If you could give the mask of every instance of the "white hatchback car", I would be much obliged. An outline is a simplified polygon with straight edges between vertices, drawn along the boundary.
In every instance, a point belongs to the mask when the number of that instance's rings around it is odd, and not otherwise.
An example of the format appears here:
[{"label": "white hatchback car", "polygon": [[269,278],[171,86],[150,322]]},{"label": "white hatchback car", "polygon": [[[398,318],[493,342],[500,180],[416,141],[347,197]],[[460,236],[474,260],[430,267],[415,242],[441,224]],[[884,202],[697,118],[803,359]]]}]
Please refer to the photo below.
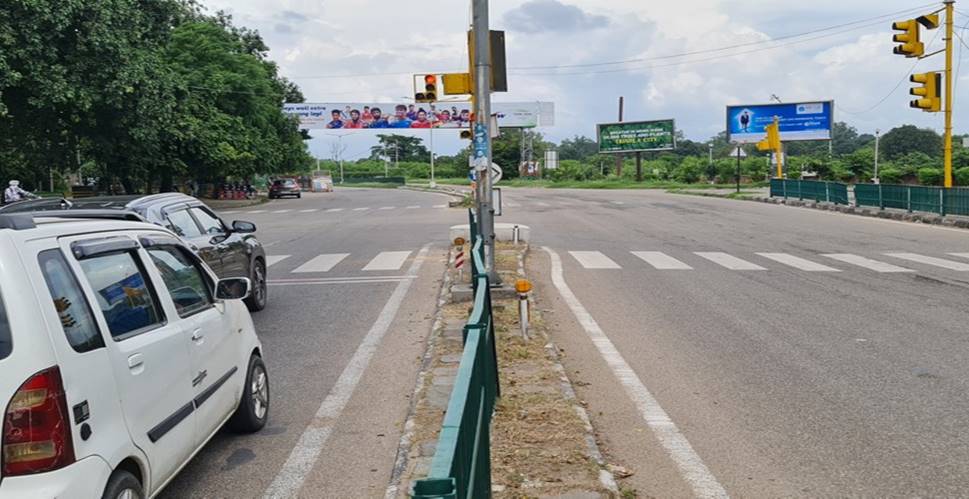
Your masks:
[{"label": "white hatchback car", "polygon": [[141,221],[137,215],[113,210],[0,215],[0,408],[3,412],[0,463],[0,498],[139,498],[155,496],[224,424],[239,432],[256,432],[266,424],[269,406],[269,386],[260,343],[244,303],[250,284],[247,278],[218,279],[171,231]]}]

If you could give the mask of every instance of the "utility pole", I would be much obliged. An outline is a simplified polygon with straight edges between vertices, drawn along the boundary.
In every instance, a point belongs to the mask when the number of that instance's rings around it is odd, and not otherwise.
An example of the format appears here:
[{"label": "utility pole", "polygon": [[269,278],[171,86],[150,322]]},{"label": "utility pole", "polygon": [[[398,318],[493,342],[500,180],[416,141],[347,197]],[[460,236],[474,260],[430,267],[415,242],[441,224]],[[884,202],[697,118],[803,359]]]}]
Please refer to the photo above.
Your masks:
[{"label": "utility pole", "polygon": [[492,153],[491,134],[491,94],[492,74],[488,0],[472,0],[472,24],[475,125],[473,135],[473,150],[474,166],[477,172],[477,190],[478,198],[477,215],[480,233],[485,246],[485,266],[493,287],[501,284],[495,265],[494,252],[495,245],[493,197],[491,174]]},{"label": "utility pole", "polygon": [[878,163],[879,159],[879,146],[880,130],[876,129],[875,132],[875,138],[874,161],[874,178],[872,179],[875,184],[880,184],[879,171],[879,167]]},{"label": "utility pole", "polygon": [[429,142],[430,148],[430,188],[436,188],[435,171],[435,163],[434,144],[433,133],[434,127],[432,126],[429,130],[430,138]]},{"label": "utility pole", "polygon": [[[617,154],[615,161],[615,173],[617,177],[622,177],[622,169],[624,158],[622,154]],[[618,118],[618,122],[622,122],[623,120],[624,100],[623,96],[619,96]]]},{"label": "utility pole", "polygon": [[951,188],[953,185],[952,168],[952,123],[953,97],[953,66],[952,62],[953,44],[953,28],[954,0],[945,0],[946,23],[945,52],[946,63],[945,76],[945,81],[946,93],[944,115],[945,115],[944,154],[944,184],[945,188]]}]

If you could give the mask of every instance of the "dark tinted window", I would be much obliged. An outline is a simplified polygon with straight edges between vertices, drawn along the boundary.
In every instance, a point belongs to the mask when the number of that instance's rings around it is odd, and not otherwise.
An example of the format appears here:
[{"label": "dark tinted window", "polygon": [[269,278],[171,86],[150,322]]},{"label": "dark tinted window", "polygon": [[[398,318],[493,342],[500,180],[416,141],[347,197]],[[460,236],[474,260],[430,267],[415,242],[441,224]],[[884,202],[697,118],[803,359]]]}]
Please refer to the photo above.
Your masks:
[{"label": "dark tinted window", "polygon": [[180,249],[175,247],[158,247],[150,249],[149,253],[173,299],[176,309],[180,317],[185,317],[209,307],[213,302],[210,291],[201,271],[192,258]]},{"label": "dark tinted window", "polygon": [[76,352],[87,352],[104,346],[104,342],[91,309],[74,274],[60,250],[48,250],[39,254],[38,260],[55,308],[59,316],[61,325],[69,343]]},{"label": "dark tinted window", "polygon": [[190,238],[199,237],[202,233],[195,221],[186,209],[170,213],[167,216],[167,217],[174,231],[182,237]]},{"label": "dark tinted window", "polygon": [[225,232],[225,230],[221,220],[206,210],[201,208],[196,207],[191,209],[192,214],[194,215],[203,229],[204,233],[210,235],[221,234]]},{"label": "dark tinted window", "polygon": [[116,338],[161,324],[162,318],[155,297],[151,291],[150,286],[138,264],[133,253],[117,253],[82,260],[81,265],[85,274],[97,296],[98,302],[108,324],[112,336]]},{"label": "dark tinted window", "polygon": [[8,356],[9,356],[12,350],[12,342],[11,333],[4,304],[0,296],[0,361]]},{"label": "dark tinted window", "polygon": [[274,186],[278,186],[283,185],[283,181],[281,180],[277,180],[273,181],[273,183]]}]

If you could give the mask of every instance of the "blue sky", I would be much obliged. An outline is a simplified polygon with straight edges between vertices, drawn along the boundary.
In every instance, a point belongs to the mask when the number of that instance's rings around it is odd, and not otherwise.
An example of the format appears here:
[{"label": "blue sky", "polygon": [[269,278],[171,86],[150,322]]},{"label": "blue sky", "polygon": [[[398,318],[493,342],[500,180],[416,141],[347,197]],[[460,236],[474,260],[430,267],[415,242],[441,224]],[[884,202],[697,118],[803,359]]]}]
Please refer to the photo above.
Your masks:
[{"label": "blue sky", "polygon": [[[673,118],[689,139],[705,140],[723,129],[726,104],[767,102],[773,93],[785,101],[834,99],[836,118],[869,133],[907,123],[941,129],[942,116],[908,109],[908,81],[893,91],[915,62],[892,54],[891,21],[934,10],[934,3],[892,0],[813,0],[809,2],[686,0],[675,2],[648,0],[495,0],[491,2],[491,28],[506,30],[510,91],[494,98],[507,101],[551,100],[556,104],[556,126],[540,130],[555,142],[576,135],[594,136],[596,122],[616,121],[618,96],[625,96],[627,120]],[[399,101],[413,91],[409,72],[461,70],[467,66],[465,34],[470,18],[468,0],[207,0],[208,8],[229,10],[240,24],[260,30],[283,74],[300,85],[309,102]],[[363,157],[376,140],[367,132],[345,136],[346,158]],[[452,154],[463,144],[453,132],[434,132],[437,154]],[[969,108],[969,95],[957,89],[955,129],[960,134]],[[330,157],[334,137],[319,135],[310,142],[311,151],[322,158]],[[939,56],[918,62],[917,71],[942,69],[943,58]],[[538,66],[581,65],[636,60],[627,64],[529,69]],[[965,88],[969,67],[959,76],[957,85]],[[923,42],[932,39],[938,31],[923,32]],[[958,14],[956,24],[967,24],[969,17]],[[814,30],[814,34],[771,41]],[[942,46],[940,35],[930,49]],[[864,20],[869,20],[833,29],[823,29]]]}]

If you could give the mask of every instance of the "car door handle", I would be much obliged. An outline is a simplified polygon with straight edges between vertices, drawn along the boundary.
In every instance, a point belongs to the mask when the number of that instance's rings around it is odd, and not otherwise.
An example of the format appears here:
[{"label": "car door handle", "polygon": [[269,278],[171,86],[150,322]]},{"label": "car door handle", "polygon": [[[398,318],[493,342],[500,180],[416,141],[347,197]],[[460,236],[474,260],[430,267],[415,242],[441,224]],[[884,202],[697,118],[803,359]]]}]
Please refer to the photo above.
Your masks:
[{"label": "car door handle", "polygon": [[202,344],[204,341],[204,334],[201,329],[196,329],[192,334],[191,338],[194,343],[198,344]]},{"label": "car door handle", "polygon": [[135,353],[128,357],[128,363],[129,369],[134,370],[142,367],[144,363],[143,355],[139,353]]}]

